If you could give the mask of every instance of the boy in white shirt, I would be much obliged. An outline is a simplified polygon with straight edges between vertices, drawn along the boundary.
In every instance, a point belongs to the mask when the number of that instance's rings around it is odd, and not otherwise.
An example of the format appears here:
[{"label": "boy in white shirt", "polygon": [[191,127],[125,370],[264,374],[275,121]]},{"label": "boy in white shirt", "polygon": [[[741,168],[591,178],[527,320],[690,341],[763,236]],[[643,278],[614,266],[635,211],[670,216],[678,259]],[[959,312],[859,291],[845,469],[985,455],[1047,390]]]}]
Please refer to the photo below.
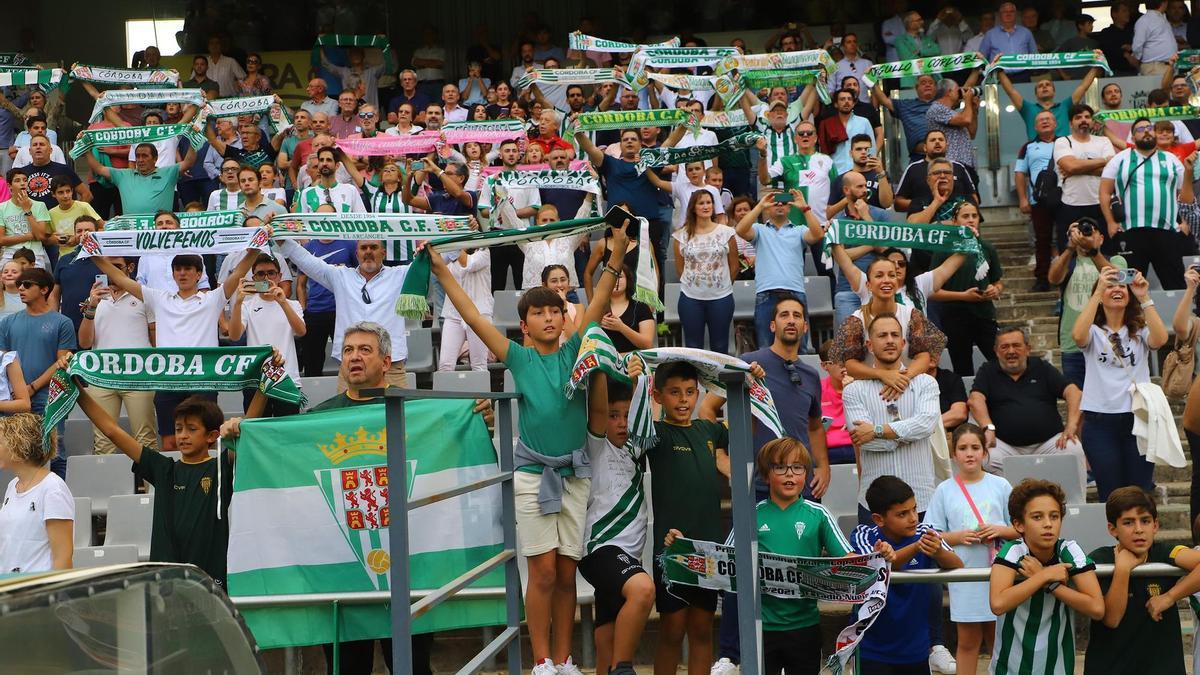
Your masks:
[{"label": "boy in white shirt", "polygon": [[[284,287],[280,285],[281,273],[279,262],[269,254],[260,253],[253,259],[252,280],[243,280],[232,301],[232,312],[229,322],[229,339],[238,341],[245,333],[247,345],[272,345],[284,358],[284,368],[296,383],[301,381],[294,339],[304,336],[306,332],[302,308],[298,301],[289,299]],[[299,414],[299,405],[270,399],[262,416],[271,417]],[[247,388],[244,393],[244,409],[249,407],[254,391]]]}]

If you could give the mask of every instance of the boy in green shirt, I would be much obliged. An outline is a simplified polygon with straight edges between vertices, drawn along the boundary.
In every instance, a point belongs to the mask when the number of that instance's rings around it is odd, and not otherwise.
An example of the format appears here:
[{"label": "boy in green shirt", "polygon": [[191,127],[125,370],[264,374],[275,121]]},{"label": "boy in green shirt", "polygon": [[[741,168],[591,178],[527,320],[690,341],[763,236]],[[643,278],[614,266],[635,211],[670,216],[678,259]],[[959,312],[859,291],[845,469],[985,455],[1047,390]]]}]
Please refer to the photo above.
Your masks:
[{"label": "boy in green shirt", "polygon": [[89,203],[76,200],[74,187],[67,176],[56,176],[51,181],[51,191],[58,204],[49,210],[51,227],[47,234],[49,245],[57,245],[59,257],[75,250],[77,242],[75,231],[75,221],[82,216],[88,216],[97,224],[96,229],[102,230],[104,222]]},{"label": "boy in green shirt", "polygon": [[[431,251],[431,268],[463,320],[512,373],[518,393],[519,427],[514,459],[517,466],[513,481],[517,528],[523,556],[527,557],[529,578],[525,602],[534,666],[532,675],[579,672],[569,658],[576,603],[575,579],[577,563],[584,553],[584,532],[591,473],[586,450],[587,428],[587,405],[585,397],[566,398],[564,392],[582,341],[578,332],[560,346],[559,341],[564,331],[565,303],[557,293],[542,286],[525,291],[518,304],[522,334],[531,342],[529,348],[509,339],[488,318],[483,316],[453,276],[440,252]],[[585,327],[600,320],[609,309],[609,301],[628,241],[628,221],[613,231],[611,255],[580,324]]]},{"label": "boy in green shirt", "polygon": [[[821,504],[802,499],[807,467],[812,463],[808,451],[798,439],[783,437],[768,442],[759,451],[756,462],[760,478],[768,484],[770,498],[759,503],[756,510],[760,550],[783,555],[814,557],[839,557],[851,554],[851,547],[832,516]],[[764,672],[768,674],[818,672],[821,666],[821,649],[822,639],[817,601],[813,599],[787,599],[763,594],[762,603]]]},{"label": "boy in green shirt", "polygon": [[655,672],[675,672],[680,661],[684,636],[688,641],[688,671],[690,675],[701,675],[710,671],[713,653],[712,624],[719,593],[714,590],[677,585],[668,590],[658,558],[669,541],[676,537],[710,541],[722,540],[721,487],[725,480],[718,468],[718,455],[727,468],[728,430],[721,423],[691,418],[699,399],[698,373],[691,363],[675,361],[661,364],[654,370],[652,395],[662,410],[662,420],[655,422],[657,444],[647,453],[652,475],[668,478],[655,481],[652,496],[654,520],[656,606],[661,616],[660,635],[655,656]]},{"label": "boy in green shirt", "polygon": [[[1182,636],[1177,602],[1200,590],[1200,552],[1184,546],[1172,546],[1154,541],[1159,525],[1156,506],[1149,494],[1134,485],[1113,490],[1107,499],[1106,512],[1109,533],[1117,540],[1117,545],[1101,547],[1092,552],[1091,557],[1097,564],[1115,564],[1113,577],[1099,580],[1104,596],[1104,613],[1102,619],[1092,621],[1084,675],[1146,671],[1160,675],[1182,675],[1185,671]],[[1191,571],[1185,578],[1131,576],[1130,571],[1144,563],[1166,563]]]},{"label": "boy in green shirt", "polygon": [[1025,673],[1032,675],[1073,675],[1075,651],[1072,608],[1097,621],[1105,615],[1105,604],[1095,572],[1095,564],[1074,541],[1058,539],[1067,498],[1060,485],[1044,480],[1026,479],[1016,486],[1010,494],[1008,509],[1012,524],[1022,538],[1005,544],[998,553],[991,570],[989,595],[991,611],[998,616],[992,661],[992,675]]}]

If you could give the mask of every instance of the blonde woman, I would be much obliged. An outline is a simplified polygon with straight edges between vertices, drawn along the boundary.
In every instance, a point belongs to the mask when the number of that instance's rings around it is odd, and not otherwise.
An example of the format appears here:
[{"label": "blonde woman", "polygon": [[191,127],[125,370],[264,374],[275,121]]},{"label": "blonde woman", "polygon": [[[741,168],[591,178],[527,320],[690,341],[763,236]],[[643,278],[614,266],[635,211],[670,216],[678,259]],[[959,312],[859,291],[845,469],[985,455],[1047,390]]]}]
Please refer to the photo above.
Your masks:
[{"label": "blonde woman", "polygon": [[0,419],[0,468],[17,475],[7,485],[0,507],[0,569],[3,573],[36,572],[71,568],[73,551],[74,499],[64,480],[49,470],[49,463],[55,454],[56,440],[52,431],[48,444],[42,441],[42,416],[24,412]]}]

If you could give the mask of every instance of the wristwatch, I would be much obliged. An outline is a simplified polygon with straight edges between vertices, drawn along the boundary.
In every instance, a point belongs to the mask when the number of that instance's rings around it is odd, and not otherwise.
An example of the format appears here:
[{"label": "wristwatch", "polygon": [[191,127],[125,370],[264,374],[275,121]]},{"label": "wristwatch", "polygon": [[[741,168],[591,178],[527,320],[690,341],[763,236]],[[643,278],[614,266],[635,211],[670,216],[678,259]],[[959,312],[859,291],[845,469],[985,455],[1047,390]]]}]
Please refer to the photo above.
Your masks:
[{"label": "wristwatch", "polygon": [[984,426],[986,431],[990,431],[995,432],[996,428],[994,424],[990,423]]},{"label": "wristwatch", "polygon": [[874,433],[877,438],[882,438],[884,433],[884,424],[876,424],[874,427]]}]

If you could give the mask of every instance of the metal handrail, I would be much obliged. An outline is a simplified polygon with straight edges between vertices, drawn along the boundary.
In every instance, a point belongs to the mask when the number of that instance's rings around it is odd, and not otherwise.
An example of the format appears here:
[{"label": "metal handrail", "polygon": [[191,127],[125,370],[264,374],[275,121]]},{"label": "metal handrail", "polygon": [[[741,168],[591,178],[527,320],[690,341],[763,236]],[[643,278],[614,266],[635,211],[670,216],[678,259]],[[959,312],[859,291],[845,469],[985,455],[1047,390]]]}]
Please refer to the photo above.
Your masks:
[{"label": "metal handrail", "polygon": [[[427,591],[414,603],[408,570],[392,575],[390,592],[356,594],[356,599],[364,603],[389,602],[392,621],[392,636],[395,644],[403,645],[411,642],[413,620],[452,597],[498,597],[493,595],[482,596],[465,588],[503,564],[505,571],[505,587],[494,591],[506,599],[506,629],[472,658],[460,672],[475,672],[502,650],[507,649],[507,667],[510,672],[519,672],[521,667],[520,640],[520,581],[516,555],[515,508],[513,490],[513,443],[511,407],[521,394],[505,392],[443,392],[397,388],[363,390],[362,395],[384,398],[388,467],[394,494],[408,495],[407,456],[404,402],[409,399],[461,400],[487,399],[499,401],[499,473],[411,501],[398,502],[389,523],[389,552],[392,560],[409,560],[409,538],[408,515],[411,510],[463,494],[499,484],[501,491],[503,546],[500,552],[437,589]],[[411,675],[413,667],[411,650],[398,650],[393,656],[393,671],[399,675]],[[303,604],[302,598],[287,596],[295,604]]]}]

